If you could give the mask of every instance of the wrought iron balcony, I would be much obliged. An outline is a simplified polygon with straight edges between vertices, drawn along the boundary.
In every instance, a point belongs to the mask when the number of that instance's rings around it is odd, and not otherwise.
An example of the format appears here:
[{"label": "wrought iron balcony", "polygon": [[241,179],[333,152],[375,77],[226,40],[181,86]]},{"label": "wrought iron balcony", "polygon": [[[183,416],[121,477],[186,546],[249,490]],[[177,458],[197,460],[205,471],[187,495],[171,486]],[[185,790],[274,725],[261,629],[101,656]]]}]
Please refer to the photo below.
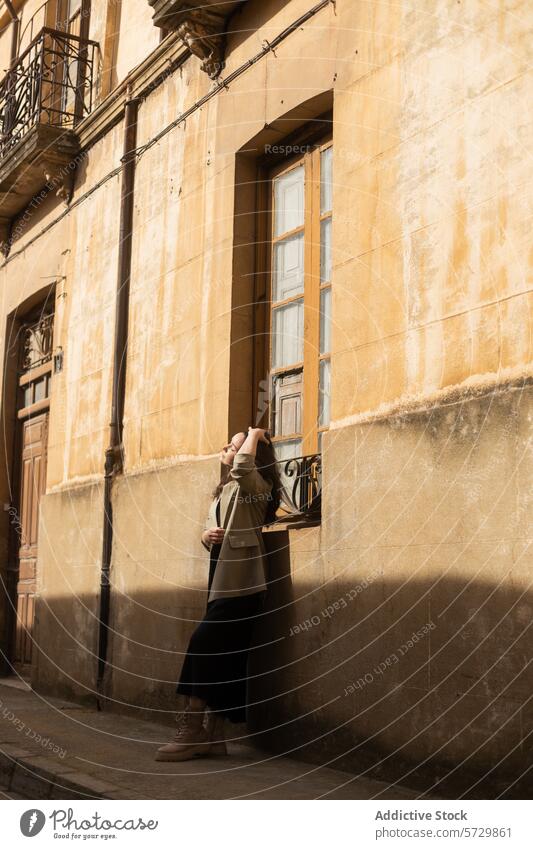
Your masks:
[{"label": "wrought iron balcony", "polygon": [[80,38],[62,31],[43,28],[0,83],[0,156],[4,157],[38,122],[63,127],[73,127],[91,111],[93,94],[93,73],[97,43]]},{"label": "wrought iron balcony", "polygon": [[285,522],[304,524],[316,524],[320,522],[321,510],[321,454],[315,454],[278,461],[278,466],[283,485],[282,498],[277,517],[274,524]]},{"label": "wrought iron balcony", "polygon": [[98,43],[58,30],[43,28],[33,40],[0,82],[0,223],[5,231],[5,224],[25,206],[52,175],[65,169],[79,151],[79,139],[74,129],[93,107],[93,77],[98,48]]}]

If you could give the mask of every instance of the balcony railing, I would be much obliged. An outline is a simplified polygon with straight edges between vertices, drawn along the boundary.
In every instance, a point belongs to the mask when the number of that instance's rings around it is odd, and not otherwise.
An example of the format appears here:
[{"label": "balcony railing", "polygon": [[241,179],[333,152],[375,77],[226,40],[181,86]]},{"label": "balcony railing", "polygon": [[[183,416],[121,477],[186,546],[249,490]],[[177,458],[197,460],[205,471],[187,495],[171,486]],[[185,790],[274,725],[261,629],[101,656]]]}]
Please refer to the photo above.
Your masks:
[{"label": "balcony railing", "polygon": [[321,454],[316,454],[282,460],[277,463],[283,486],[281,502],[275,522],[289,522],[316,523],[320,521],[321,509]]},{"label": "balcony railing", "polygon": [[48,124],[58,127],[74,128],[91,110],[93,105],[93,76],[98,43],[58,30],[43,28],[22,54],[0,83],[0,157],[4,157],[36,124]]}]

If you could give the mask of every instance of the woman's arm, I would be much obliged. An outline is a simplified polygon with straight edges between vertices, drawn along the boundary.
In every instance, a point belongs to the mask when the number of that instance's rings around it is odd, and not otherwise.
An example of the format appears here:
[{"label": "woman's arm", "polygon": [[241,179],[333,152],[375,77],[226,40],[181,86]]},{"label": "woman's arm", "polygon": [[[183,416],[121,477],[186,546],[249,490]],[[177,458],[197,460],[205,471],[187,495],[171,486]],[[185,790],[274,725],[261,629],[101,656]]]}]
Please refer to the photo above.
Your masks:
[{"label": "woman's arm", "polygon": [[239,452],[250,454],[255,457],[257,449],[257,443],[260,441],[265,441],[268,445],[268,440],[265,436],[266,430],[259,428],[253,428],[249,427],[248,434],[243,444],[239,450]]},{"label": "woman's arm", "polygon": [[238,482],[240,487],[244,492],[252,494],[262,493],[266,495],[269,494],[272,488],[272,482],[265,479],[257,469],[255,465],[255,460],[257,444],[260,440],[267,442],[268,440],[264,437],[265,431],[259,428],[250,428],[248,435],[240,449],[235,455],[232,468],[230,469],[229,477]]}]

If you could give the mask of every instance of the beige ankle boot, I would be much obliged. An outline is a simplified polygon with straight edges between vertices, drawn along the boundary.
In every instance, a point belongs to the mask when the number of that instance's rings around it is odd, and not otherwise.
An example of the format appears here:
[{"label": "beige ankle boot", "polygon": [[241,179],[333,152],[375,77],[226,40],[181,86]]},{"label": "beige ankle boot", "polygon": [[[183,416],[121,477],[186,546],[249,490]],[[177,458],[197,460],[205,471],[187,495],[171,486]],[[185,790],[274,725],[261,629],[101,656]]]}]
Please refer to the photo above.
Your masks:
[{"label": "beige ankle boot", "polygon": [[157,749],[155,760],[162,761],[179,761],[191,759],[195,757],[209,755],[211,747],[209,735],[203,725],[204,712],[192,711],[188,705],[185,710],[177,715],[178,728],[172,741]]},{"label": "beige ankle boot", "polygon": [[208,711],[207,716],[207,732],[210,742],[210,755],[227,755],[228,752],[225,740],[225,716],[219,715],[212,711]]}]

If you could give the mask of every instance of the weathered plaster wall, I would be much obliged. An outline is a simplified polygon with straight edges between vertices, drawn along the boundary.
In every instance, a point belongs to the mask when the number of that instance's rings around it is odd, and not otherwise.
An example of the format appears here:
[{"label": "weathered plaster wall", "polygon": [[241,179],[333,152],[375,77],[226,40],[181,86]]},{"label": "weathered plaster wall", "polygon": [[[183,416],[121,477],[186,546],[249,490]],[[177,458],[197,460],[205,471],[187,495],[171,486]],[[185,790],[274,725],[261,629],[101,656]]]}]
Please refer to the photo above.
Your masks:
[{"label": "weathered plaster wall", "polygon": [[94,704],[98,646],[98,612],[103,515],[103,485],[97,482],[47,494],[42,500],[40,519],[38,586],[39,602],[36,606],[35,630],[38,649],[35,659],[32,678],[38,690]]},{"label": "weathered plaster wall", "polygon": [[[272,545],[271,566],[277,580],[269,603],[273,613],[255,637],[258,647],[278,639],[276,655],[258,648],[253,659],[251,724],[262,740],[277,749],[296,747],[299,755],[310,758],[341,757],[345,767],[368,768],[384,757],[383,774],[400,778],[419,765],[437,774],[442,764],[463,764],[465,771],[496,769],[491,778],[523,769],[530,756],[531,615],[532,611],[530,537],[532,499],[528,483],[532,470],[532,383],[449,399],[449,403],[330,431],[325,442],[325,500],[322,527],[304,532],[291,532],[290,569],[279,539]],[[460,770],[453,780],[467,782]]]},{"label": "weathered plaster wall", "polygon": [[527,7],[517,2],[473,15],[454,3],[431,3],[421,13],[404,6],[391,55],[376,67],[362,48],[358,62],[362,70],[336,96],[335,188],[333,328],[333,418],[339,420],[405,397],[424,396],[440,388],[518,368],[532,361],[531,338],[527,317],[531,315],[530,262],[525,223],[532,199],[523,142],[531,132],[531,119],[526,106],[530,80],[527,72]]},{"label": "weathered plaster wall", "polygon": [[146,1],[138,0],[128,0],[121,4],[116,51],[114,62],[117,83],[121,82],[133,68],[143,60],[159,43],[160,30],[152,25],[152,17],[153,11]]},{"label": "weathered plaster wall", "polygon": [[42,0],[27,0],[27,2],[20,4],[20,8],[17,13],[21,22],[20,31],[20,39],[21,49],[25,50],[28,45],[42,27],[46,25],[45,18],[45,9],[41,8],[44,5]]}]

